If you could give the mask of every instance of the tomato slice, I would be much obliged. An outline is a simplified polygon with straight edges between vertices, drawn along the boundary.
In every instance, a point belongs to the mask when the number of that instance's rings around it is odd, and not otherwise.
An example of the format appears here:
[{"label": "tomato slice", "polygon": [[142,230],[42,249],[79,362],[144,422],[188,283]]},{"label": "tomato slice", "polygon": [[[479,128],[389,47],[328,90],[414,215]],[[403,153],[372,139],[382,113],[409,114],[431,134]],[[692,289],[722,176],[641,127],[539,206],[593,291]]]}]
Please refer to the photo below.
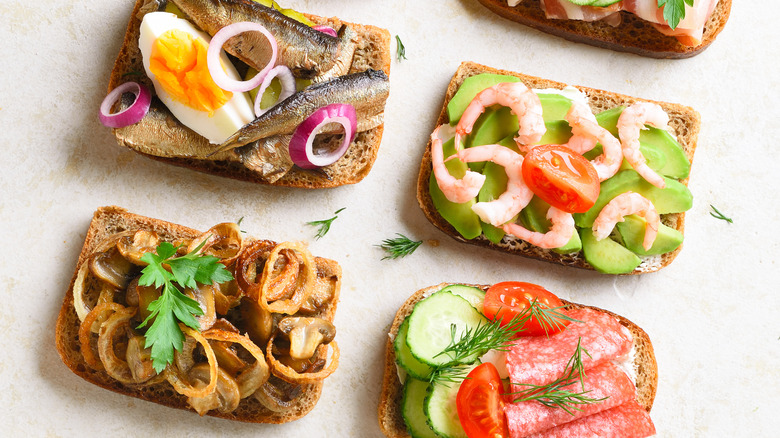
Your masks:
[{"label": "tomato slice", "polygon": [[585,212],[593,206],[599,194],[600,188],[599,179],[595,168],[586,158],[563,145],[551,144],[533,147],[524,158],[522,166],[522,173],[524,181],[531,191],[549,204],[563,211],[571,213],[580,213]]},{"label": "tomato slice", "polygon": [[492,363],[487,362],[478,366],[471,371],[461,384],[456,397],[456,404],[459,420],[469,438],[505,438],[509,436],[504,409],[504,402],[502,397],[503,387],[498,371]]},{"label": "tomato slice", "polygon": [[[557,296],[538,285],[524,282],[509,281],[494,284],[487,290],[483,306],[483,312],[490,320],[500,319],[502,326],[507,325],[514,318],[526,314],[532,302],[536,301],[540,307],[550,309],[563,306],[562,302]],[[524,330],[520,335],[525,336],[534,336],[551,335],[562,331],[572,321],[558,318],[553,319],[554,323],[541,323],[536,317],[532,317],[523,326]]]}]

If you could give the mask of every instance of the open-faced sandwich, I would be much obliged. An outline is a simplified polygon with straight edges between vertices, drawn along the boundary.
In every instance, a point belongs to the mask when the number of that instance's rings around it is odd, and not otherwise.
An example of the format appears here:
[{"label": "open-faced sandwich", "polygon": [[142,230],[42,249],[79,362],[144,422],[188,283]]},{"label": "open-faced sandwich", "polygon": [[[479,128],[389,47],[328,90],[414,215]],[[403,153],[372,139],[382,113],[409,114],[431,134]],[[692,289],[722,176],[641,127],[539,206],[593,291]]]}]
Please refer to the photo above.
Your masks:
[{"label": "open-faced sandwich", "polygon": [[385,372],[378,415],[381,429],[389,438],[418,437],[483,438],[487,437],[538,438],[595,436],[602,437],[642,438],[656,434],[650,414],[657,386],[657,367],[650,339],[643,330],[625,318],[604,310],[563,301],[547,290],[534,284],[512,281],[488,285],[442,284],[422,289],[411,296],[398,311],[392,324],[386,348]]},{"label": "open-faced sandwich", "polygon": [[457,240],[546,261],[613,274],[654,272],[671,263],[682,247],[685,211],[693,205],[687,183],[700,125],[699,113],[682,105],[649,101],[586,87],[571,87],[558,82],[463,62],[450,82],[442,112],[423,156],[417,186],[418,202],[431,223]]},{"label": "open-faced sandwich", "polygon": [[485,6],[500,16],[569,40],[620,51],[635,53],[644,56],[659,58],[686,58],[698,54],[711,44],[724,27],[729,16],[732,0],[478,0]]},{"label": "open-faced sandwich", "polygon": [[376,158],[383,131],[385,102],[389,94],[390,36],[385,29],[299,13],[268,0],[137,0],[109,82],[109,94],[101,106],[101,121],[113,129],[118,143],[157,160],[222,176],[258,183],[307,188],[332,187],[359,182],[367,175]]},{"label": "open-faced sandwich", "polygon": [[312,256],[303,243],[277,242],[244,238],[237,224],[222,223],[204,232],[130,213],[118,207],[102,207],[93,216],[70,286],[63,300],[56,327],[56,345],[63,362],[81,378],[115,392],[172,407],[193,410],[200,414],[247,422],[281,423],[299,419],[317,405],[324,379],[337,369],[339,352],[332,323],[339,296],[342,268],[334,261]]}]

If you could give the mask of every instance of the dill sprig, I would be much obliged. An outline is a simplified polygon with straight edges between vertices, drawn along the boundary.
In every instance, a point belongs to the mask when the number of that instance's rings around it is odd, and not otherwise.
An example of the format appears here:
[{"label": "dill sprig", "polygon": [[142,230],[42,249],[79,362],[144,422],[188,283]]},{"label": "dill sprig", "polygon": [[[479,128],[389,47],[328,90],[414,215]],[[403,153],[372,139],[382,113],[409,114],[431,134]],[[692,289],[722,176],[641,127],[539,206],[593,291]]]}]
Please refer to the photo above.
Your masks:
[{"label": "dill sprig", "polygon": [[320,239],[322,237],[328,232],[333,221],[337,218],[339,213],[345,209],[345,207],[343,207],[334,212],[334,216],[328,219],[306,222],[307,225],[315,226],[318,227],[318,231],[315,236],[316,239]]},{"label": "dill sprig", "polygon": [[517,338],[525,329],[525,324],[534,317],[546,332],[563,325],[563,321],[581,322],[561,312],[562,307],[544,308],[535,298],[523,312],[515,316],[506,324],[502,325],[502,320],[498,318],[465,330],[458,337],[456,324],[451,324],[451,340],[449,346],[435,356],[447,355],[450,360],[444,364],[434,367],[429,378],[431,382],[443,380],[448,381],[462,381],[464,376],[456,371],[458,366],[476,356],[483,354],[489,350],[508,351]]},{"label": "dill sprig", "polygon": [[402,234],[396,233],[398,237],[391,239],[387,239],[383,240],[381,245],[377,245],[389,254],[381,259],[383,260],[388,259],[394,259],[407,256],[413,253],[423,242],[413,240]]},{"label": "dill sprig", "polygon": [[397,59],[399,63],[402,59],[407,59],[405,53],[405,47],[402,42],[399,36],[400,35],[396,35],[397,51]]},{"label": "dill sprig", "polygon": [[715,207],[712,205],[710,205],[713,211],[709,213],[711,216],[717,219],[723,220],[729,223],[729,224],[733,223],[733,220],[722,213]]},{"label": "dill sprig", "polygon": [[[518,383],[512,383],[514,385],[527,387],[522,391],[509,393],[506,395],[515,395],[512,402],[537,401],[547,407],[564,409],[568,414],[573,415],[573,410],[582,411],[579,406],[602,401],[609,397],[593,398],[586,395],[591,391],[585,391],[584,383],[585,373],[582,358],[583,353],[590,356],[586,349],[582,348],[580,338],[573,354],[568,361],[560,377],[547,385],[538,385]],[[579,383],[583,391],[576,392],[565,388]]]}]

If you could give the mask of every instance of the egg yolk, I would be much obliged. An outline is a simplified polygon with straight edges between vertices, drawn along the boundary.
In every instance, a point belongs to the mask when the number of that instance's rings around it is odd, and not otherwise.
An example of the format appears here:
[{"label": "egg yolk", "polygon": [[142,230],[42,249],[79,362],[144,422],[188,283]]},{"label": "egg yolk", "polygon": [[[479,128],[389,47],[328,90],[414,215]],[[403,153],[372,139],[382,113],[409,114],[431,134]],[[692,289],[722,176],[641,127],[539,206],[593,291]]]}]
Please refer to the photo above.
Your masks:
[{"label": "egg yolk", "polygon": [[232,93],[219,88],[212,79],[207,66],[207,46],[203,41],[182,30],[173,29],[167,31],[157,38],[152,46],[150,61],[150,69],[162,87],[170,96],[174,100],[200,111],[208,112],[210,116],[232,98]]}]

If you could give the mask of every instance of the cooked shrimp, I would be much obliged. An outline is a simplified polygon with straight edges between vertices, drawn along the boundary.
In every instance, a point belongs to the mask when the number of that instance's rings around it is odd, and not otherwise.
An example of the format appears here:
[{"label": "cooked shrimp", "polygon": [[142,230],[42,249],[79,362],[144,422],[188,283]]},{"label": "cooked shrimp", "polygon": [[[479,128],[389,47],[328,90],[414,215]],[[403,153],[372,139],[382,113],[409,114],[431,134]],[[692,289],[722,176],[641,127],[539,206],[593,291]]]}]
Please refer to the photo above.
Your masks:
[{"label": "cooked shrimp", "polygon": [[518,134],[515,141],[522,150],[524,145],[536,143],[540,140],[546,130],[542,114],[542,107],[538,96],[521,82],[512,82],[510,83],[501,83],[483,90],[473,99],[464,112],[456,128],[455,141],[456,150],[460,150],[461,144],[461,136],[469,134],[478,118],[484,111],[486,107],[497,104],[510,108],[512,113],[518,117],[519,127]]},{"label": "cooked shrimp", "polygon": [[624,157],[643,178],[655,186],[665,188],[665,180],[648,166],[645,159],[640,150],[639,136],[641,129],[645,129],[646,124],[662,129],[666,127],[669,120],[668,116],[658,104],[645,102],[638,102],[630,106],[623,111],[618,120],[617,126]]},{"label": "cooked shrimp", "polygon": [[603,153],[591,161],[598,174],[599,181],[603,181],[615,175],[621,166],[623,156],[620,142],[607,130],[599,125],[590,108],[580,102],[574,102],[565,117],[572,129],[572,136],[566,146],[581,154],[593,149],[597,143],[602,143]]},{"label": "cooked shrimp", "polygon": [[452,202],[459,203],[467,202],[476,197],[484,182],[486,177],[479,173],[468,170],[461,180],[452,176],[446,167],[443,155],[443,141],[440,135],[441,127],[450,125],[441,125],[435,129],[431,136],[431,154],[432,166],[435,177],[440,188],[447,199]]},{"label": "cooked shrimp", "polygon": [[508,178],[506,191],[496,199],[488,202],[477,202],[471,209],[479,216],[481,220],[494,226],[499,227],[510,220],[522,210],[532,199],[533,193],[527,186],[523,180],[521,168],[523,161],[523,156],[508,148],[500,145],[483,145],[469,148],[458,152],[457,157],[464,162],[475,162],[490,161],[504,167]]},{"label": "cooked shrimp", "polygon": [[634,192],[627,192],[619,195],[612,199],[601,211],[593,223],[593,233],[597,240],[601,240],[609,236],[617,222],[623,222],[625,216],[632,214],[636,214],[642,217],[646,220],[646,226],[643,247],[646,251],[650,249],[657,235],[660,222],[659,215],[651,201],[639,194]]},{"label": "cooked shrimp", "polygon": [[552,225],[549,231],[545,233],[535,232],[531,231],[516,223],[505,224],[502,229],[506,232],[536,246],[549,249],[560,247],[568,243],[575,231],[575,225],[573,217],[571,213],[564,212],[554,207],[550,207],[547,213],[547,218],[551,221]]}]

